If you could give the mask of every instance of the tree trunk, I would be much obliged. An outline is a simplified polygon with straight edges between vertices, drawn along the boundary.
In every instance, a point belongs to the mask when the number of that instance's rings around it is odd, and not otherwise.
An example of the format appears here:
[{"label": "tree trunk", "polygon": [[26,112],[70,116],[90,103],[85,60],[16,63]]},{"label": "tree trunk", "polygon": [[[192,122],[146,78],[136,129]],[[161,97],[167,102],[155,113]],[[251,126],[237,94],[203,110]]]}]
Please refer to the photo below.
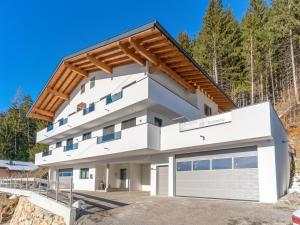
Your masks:
[{"label": "tree trunk", "polygon": [[250,66],[251,82],[251,104],[254,104],[254,76],[253,61],[253,40],[252,33],[251,31],[250,38]]},{"label": "tree trunk", "polygon": [[216,83],[218,83],[218,78],[217,63],[217,59],[216,46],[216,42],[214,37],[213,39],[213,43],[214,47],[213,52],[213,60],[214,74]]},{"label": "tree trunk", "polygon": [[274,84],[273,75],[272,60],[271,52],[269,50],[269,56],[270,72],[271,83],[272,95],[272,101],[274,107],[275,104],[275,95]]},{"label": "tree trunk", "polygon": [[298,89],[297,82],[296,69],[295,67],[294,52],[293,39],[292,38],[293,34],[291,28],[289,32],[290,46],[291,61],[292,67],[292,72],[293,80],[294,92],[297,105],[299,102]]}]

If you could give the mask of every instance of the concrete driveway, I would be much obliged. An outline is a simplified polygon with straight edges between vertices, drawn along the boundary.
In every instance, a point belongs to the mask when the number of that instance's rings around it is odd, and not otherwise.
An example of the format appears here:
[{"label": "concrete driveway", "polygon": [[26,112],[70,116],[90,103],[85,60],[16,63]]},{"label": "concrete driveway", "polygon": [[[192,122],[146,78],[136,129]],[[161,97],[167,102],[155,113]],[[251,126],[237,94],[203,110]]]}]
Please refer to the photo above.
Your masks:
[{"label": "concrete driveway", "polygon": [[[81,195],[97,201],[98,207],[89,206],[88,211],[83,214],[77,221],[77,225],[160,225],[162,224],[167,225],[248,225],[264,225],[268,224],[277,225],[284,225],[291,224],[290,219],[294,208],[284,204],[266,204],[251,202],[247,202],[224,200],[216,200],[189,198],[150,197],[147,193],[140,192],[122,193],[119,192],[115,193],[79,192],[77,196],[79,199]],[[88,200],[89,204],[92,201]]]}]

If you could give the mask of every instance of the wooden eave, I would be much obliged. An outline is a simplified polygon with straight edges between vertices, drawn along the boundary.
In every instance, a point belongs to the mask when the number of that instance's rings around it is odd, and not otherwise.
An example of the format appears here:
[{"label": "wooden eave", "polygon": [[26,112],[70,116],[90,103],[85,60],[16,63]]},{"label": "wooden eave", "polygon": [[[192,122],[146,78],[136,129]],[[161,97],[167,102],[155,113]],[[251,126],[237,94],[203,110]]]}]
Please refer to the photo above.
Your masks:
[{"label": "wooden eave", "polygon": [[97,45],[74,54],[63,59],[53,75],[27,115],[34,118],[52,122],[54,117],[55,113],[64,102],[69,100],[69,96],[83,79],[88,77],[89,73],[97,71],[103,71],[110,77],[114,68],[135,63],[144,66],[147,60],[156,68],[162,71],[168,75],[183,87],[191,92],[195,92],[198,88],[210,98],[217,103],[222,111],[226,111],[236,107],[232,101],[192,58],[188,55],[168,33],[163,29],[159,23],[154,22],[123,34],[106,41],[102,42]]}]

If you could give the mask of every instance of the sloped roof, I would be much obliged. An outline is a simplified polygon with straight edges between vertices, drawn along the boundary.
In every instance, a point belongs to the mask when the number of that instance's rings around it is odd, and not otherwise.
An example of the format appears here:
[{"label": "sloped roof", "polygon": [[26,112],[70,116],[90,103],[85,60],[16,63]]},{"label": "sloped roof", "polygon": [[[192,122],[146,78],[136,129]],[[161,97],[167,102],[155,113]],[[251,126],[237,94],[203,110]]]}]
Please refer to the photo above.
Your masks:
[{"label": "sloped roof", "polygon": [[193,60],[165,30],[158,22],[152,22],[127,32],[104,41],[89,48],[85,49],[63,58],[58,67],[48,82],[28,114],[31,117],[51,122],[53,121],[54,114],[63,103],[68,100],[70,95],[80,82],[92,72],[101,71],[111,74],[115,67],[136,63],[142,66],[148,61],[152,64],[152,68],[161,70],[190,92],[194,92],[199,89],[210,98],[219,105],[220,110],[226,111],[236,107],[234,103],[203,69],[200,65]]},{"label": "sloped roof", "polygon": [[15,171],[30,171],[34,170],[38,168],[33,162],[16,161],[4,160],[0,160],[0,168],[7,168],[8,170]]}]

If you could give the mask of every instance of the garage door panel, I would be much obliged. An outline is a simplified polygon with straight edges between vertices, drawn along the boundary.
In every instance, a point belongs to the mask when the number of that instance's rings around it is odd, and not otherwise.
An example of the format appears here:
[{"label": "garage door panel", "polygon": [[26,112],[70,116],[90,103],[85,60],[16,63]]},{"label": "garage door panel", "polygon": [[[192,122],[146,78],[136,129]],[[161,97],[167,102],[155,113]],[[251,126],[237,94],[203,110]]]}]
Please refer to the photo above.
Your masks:
[{"label": "garage door panel", "polygon": [[[179,196],[205,197],[210,198],[238,199],[247,200],[259,200],[258,179],[258,168],[234,169],[222,169],[212,170],[210,167],[210,170],[206,170],[176,171],[176,195]],[[210,160],[214,159],[232,157],[256,156],[257,154],[256,148],[250,147],[231,150],[229,154],[226,150],[219,151],[212,154],[210,151],[209,157],[202,152],[198,155],[196,154],[177,157],[176,155],[176,162],[193,161],[208,159]]]}]

